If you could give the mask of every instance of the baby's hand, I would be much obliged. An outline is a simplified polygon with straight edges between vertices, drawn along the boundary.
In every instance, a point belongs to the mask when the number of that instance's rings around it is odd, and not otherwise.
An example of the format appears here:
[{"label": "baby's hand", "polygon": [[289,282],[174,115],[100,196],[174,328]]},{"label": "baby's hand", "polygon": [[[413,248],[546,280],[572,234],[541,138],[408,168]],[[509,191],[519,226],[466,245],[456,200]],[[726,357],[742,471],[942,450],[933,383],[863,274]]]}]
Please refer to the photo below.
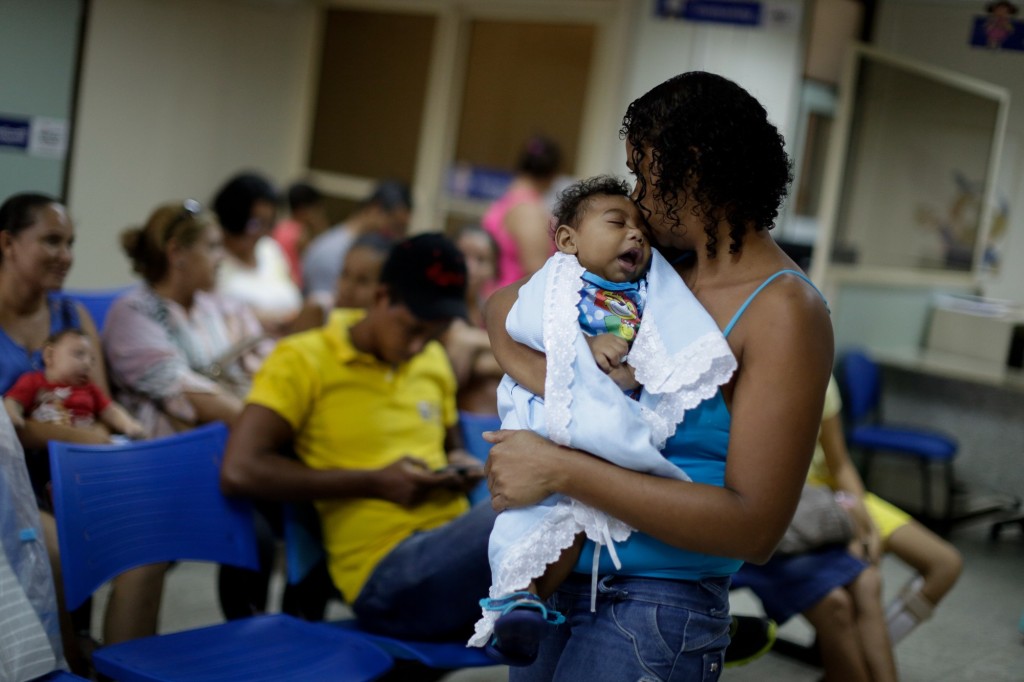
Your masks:
[{"label": "baby's hand", "polygon": [[606,373],[610,373],[614,369],[620,366],[629,349],[628,343],[620,337],[610,333],[587,337],[588,343],[598,366]]},{"label": "baby's hand", "polygon": [[621,390],[625,392],[630,392],[640,388],[641,384],[635,379],[635,369],[630,365],[624,363],[607,374]]}]

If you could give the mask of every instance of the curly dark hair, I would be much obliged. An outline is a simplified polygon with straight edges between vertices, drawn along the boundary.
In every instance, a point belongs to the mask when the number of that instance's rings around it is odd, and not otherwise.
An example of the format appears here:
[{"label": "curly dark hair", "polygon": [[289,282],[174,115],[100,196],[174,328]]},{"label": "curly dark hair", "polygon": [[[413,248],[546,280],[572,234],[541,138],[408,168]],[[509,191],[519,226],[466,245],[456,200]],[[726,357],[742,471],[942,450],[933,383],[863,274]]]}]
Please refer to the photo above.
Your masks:
[{"label": "curly dark hair", "polygon": [[608,175],[600,175],[584,179],[570,185],[560,192],[553,212],[555,221],[551,227],[552,237],[555,229],[562,224],[577,228],[589,206],[591,198],[598,195],[613,195],[630,196],[630,187],[625,180]]},{"label": "curly dark hair", "polygon": [[[755,230],[771,229],[792,177],[790,162],[784,148],[784,140],[760,103],[736,83],[715,74],[696,71],[678,75],[662,83],[631,103],[623,119],[620,136],[632,145],[631,163],[638,171],[646,152],[650,150],[652,171],[657,176],[652,195],[662,203],[675,228],[680,226],[679,212],[685,208],[704,222],[707,235],[707,255],[714,258],[717,253],[717,223],[724,218],[731,226],[729,254],[739,253],[744,236],[751,227]],[[638,172],[638,204],[649,190],[645,176]]]},{"label": "curly dark hair", "polygon": [[253,205],[261,200],[277,205],[279,198],[277,191],[270,181],[260,174],[253,172],[245,172],[234,176],[227,181],[216,194],[213,201],[213,209],[225,233],[235,235],[244,234],[251,215]]}]

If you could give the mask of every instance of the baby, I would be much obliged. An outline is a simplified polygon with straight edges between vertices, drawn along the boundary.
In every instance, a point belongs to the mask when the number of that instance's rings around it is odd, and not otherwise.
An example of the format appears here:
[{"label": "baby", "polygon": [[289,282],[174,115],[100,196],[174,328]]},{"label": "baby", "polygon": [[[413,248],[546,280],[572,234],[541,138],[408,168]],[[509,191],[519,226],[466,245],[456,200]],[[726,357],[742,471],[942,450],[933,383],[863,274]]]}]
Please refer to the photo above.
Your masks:
[{"label": "baby", "polygon": [[91,428],[98,420],[114,432],[133,438],[144,437],[143,426],[130,416],[124,408],[112,401],[91,379],[91,371],[95,361],[90,339],[80,329],[66,329],[48,338],[43,349],[44,371],[25,372],[4,396],[4,404],[14,426],[19,429],[24,427],[26,419],[42,422],[56,423],[77,428]]},{"label": "baby", "polygon": [[[713,395],[735,370],[736,362],[721,331],[659,254],[651,249],[642,218],[624,182],[606,175],[575,183],[560,194],[553,237],[558,252],[522,288],[505,324],[512,338],[547,355],[544,399],[532,394],[506,375],[499,388],[498,400],[503,429],[529,428],[563,445],[579,448],[623,467],[661,476],[689,480],[685,473],[658,452],[689,410]],[[470,642],[501,662],[513,665],[530,665],[550,624],[560,623],[563,616],[546,607],[537,594],[548,594],[575,569],[584,536],[607,549],[614,564],[619,566],[614,544],[628,538],[633,529],[604,513],[563,496],[553,496],[536,506],[506,511],[498,515],[488,548],[492,571],[490,598],[482,601],[483,615]]]}]

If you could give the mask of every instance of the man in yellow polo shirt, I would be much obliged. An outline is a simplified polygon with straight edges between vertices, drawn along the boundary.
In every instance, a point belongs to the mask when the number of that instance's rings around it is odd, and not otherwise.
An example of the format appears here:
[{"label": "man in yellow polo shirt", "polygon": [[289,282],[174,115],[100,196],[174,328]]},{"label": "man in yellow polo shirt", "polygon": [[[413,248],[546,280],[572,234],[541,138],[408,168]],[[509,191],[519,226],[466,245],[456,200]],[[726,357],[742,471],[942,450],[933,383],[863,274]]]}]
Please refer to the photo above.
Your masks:
[{"label": "man in yellow polo shirt", "polygon": [[[380,284],[369,311],[335,310],[324,327],[283,339],[258,372],[243,412],[232,430],[222,468],[222,487],[226,493],[281,500],[314,499],[320,515],[331,577],[365,628],[400,637],[423,639],[457,638],[471,631],[490,582],[486,545],[495,514],[486,502],[470,511],[464,494],[483,478],[482,466],[459,447],[456,428],[455,379],[444,350],[437,340],[453,318],[464,315],[465,263],[455,245],[440,235],[426,233],[396,244],[382,269]],[[301,462],[284,456],[293,450]]]}]

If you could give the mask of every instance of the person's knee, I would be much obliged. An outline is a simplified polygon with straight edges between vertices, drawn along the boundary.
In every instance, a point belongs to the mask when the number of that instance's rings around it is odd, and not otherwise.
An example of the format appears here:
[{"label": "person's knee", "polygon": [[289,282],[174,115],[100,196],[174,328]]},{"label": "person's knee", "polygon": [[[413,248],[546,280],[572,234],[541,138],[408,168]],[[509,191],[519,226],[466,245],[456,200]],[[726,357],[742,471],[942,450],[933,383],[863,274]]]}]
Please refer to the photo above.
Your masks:
[{"label": "person's knee", "polygon": [[838,628],[852,627],[855,621],[855,615],[854,602],[851,594],[845,589],[840,587],[832,590],[814,606],[814,617],[810,620],[820,631],[822,623],[828,623]]},{"label": "person's knee", "polygon": [[922,592],[926,593],[933,603],[938,603],[953,586],[957,581],[963,570],[963,557],[957,549],[947,543],[938,550],[923,577],[925,582]]},{"label": "person's knee", "polygon": [[860,575],[851,587],[856,601],[861,604],[882,604],[882,571],[875,566],[869,566],[861,571]]}]

